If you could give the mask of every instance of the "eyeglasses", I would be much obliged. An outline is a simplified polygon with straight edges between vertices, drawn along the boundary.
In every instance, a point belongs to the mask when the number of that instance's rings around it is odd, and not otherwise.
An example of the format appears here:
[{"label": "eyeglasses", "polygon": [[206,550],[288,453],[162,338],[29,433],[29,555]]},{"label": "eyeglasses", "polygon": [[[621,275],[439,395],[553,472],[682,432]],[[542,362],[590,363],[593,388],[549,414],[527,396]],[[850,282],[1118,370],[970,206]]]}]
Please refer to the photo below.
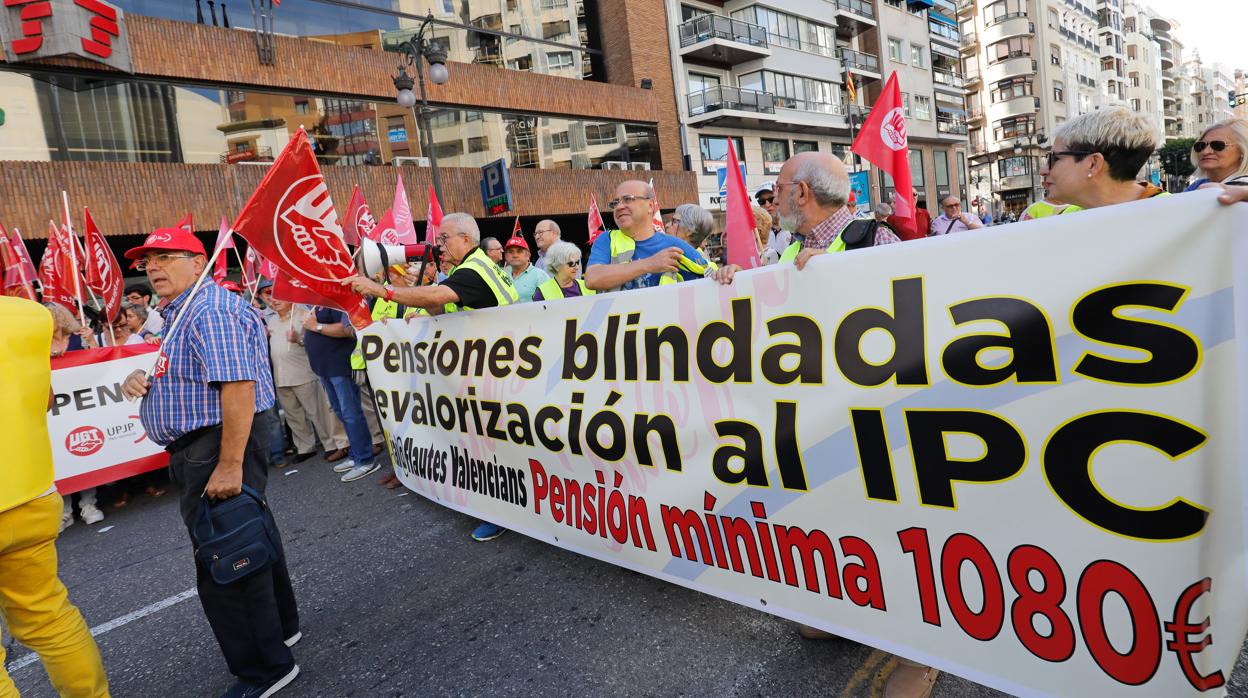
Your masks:
[{"label": "eyeglasses", "polygon": [[579,267],[581,264],[581,260],[577,259],[578,260],[571,260],[566,263],[566,266],[571,267]]},{"label": "eyeglasses", "polygon": [[674,225],[679,226],[682,222],[681,218],[674,216],[668,220],[667,225],[670,226]]},{"label": "eyeglasses", "polygon": [[1221,152],[1227,148],[1229,144],[1227,142],[1219,140],[1207,141],[1198,141],[1193,144],[1193,151],[1197,153],[1204,151],[1206,147],[1210,148],[1215,152]]},{"label": "eyeglasses", "polygon": [[764,205],[770,204],[774,202],[774,196],[767,197],[761,197],[756,200],[760,205]]},{"label": "eyeglasses", "polygon": [[442,233],[437,236],[436,241],[439,246],[443,246],[450,240],[454,237],[456,237],[460,234],[453,235]]},{"label": "eyeglasses", "polygon": [[1051,170],[1057,160],[1064,156],[1083,156],[1092,154],[1095,151],[1075,150],[1056,151],[1050,150],[1045,154],[1047,168]]},{"label": "eyeglasses", "polygon": [[149,267],[154,266],[163,268],[176,259],[187,259],[192,258],[197,255],[187,253],[159,253],[161,254],[150,255],[143,259],[137,261],[132,267],[139,271],[146,271]]},{"label": "eyeglasses", "polygon": [[647,196],[623,195],[608,202],[608,208],[613,209],[617,208],[622,204],[631,206],[635,202],[638,200],[648,200],[654,197]]},{"label": "eyeglasses", "polygon": [[542,235],[553,232],[553,230],[535,229],[534,234],[535,238]]}]

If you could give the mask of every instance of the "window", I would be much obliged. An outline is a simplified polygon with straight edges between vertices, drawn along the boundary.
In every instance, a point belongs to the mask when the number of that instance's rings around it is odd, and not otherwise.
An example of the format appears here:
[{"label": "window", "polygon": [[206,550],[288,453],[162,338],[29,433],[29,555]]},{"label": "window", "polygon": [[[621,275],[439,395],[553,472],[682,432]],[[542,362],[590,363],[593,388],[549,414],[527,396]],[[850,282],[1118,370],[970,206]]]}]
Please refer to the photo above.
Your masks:
[{"label": "window", "polygon": [[435,143],[433,149],[436,155],[439,159],[456,157],[462,155],[464,151],[463,141],[458,140],[439,143]]},{"label": "window", "polygon": [[1052,65],[1059,66],[1062,64],[1061,57],[1061,51],[1059,47],[1055,45],[1050,45],[1050,62]]},{"label": "window", "polygon": [[1024,36],[1007,39],[991,45],[987,48],[988,58],[988,63],[993,64],[1004,60],[1031,55],[1031,38]]},{"label": "window", "polygon": [[903,114],[906,118],[911,116],[911,106],[910,97],[909,93],[903,92],[901,93],[903,108]]},{"label": "window", "polygon": [[553,149],[566,149],[570,148],[569,134],[565,131],[559,131],[551,134],[551,143]]},{"label": "window", "polygon": [[562,51],[560,52],[551,52],[547,54],[548,60],[548,64],[551,69],[558,69],[571,67],[573,64],[573,55],[571,51]]},{"label": "window", "polygon": [[1127,56],[1128,60],[1135,60],[1137,57],[1137,47],[1134,45],[1128,45],[1127,50]]},{"label": "window", "polygon": [[468,153],[474,153],[489,151],[489,140],[488,136],[483,136],[479,137],[468,137]]},{"label": "window", "polygon": [[618,141],[616,124],[587,124],[585,127],[586,145],[599,145],[616,143]]},{"label": "window", "polygon": [[925,186],[922,151],[917,149],[910,149],[909,154],[912,183],[913,187],[920,188]]},{"label": "window", "polygon": [[833,114],[842,114],[840,91],[840,85],[820,80],[764,70],[740,76],[739,87],[773,93],[776,107]]},{"label": "window", "polygon": [[948,162],[948,152],[943,150],[935,150],[933,154],[936,183],[937,188],[943,187],[948,188],[950,184]]},{"label": "window", "polygon": [[994,83],[990,90],[990,96],[992,103],[996,103],[1033,94],[1032,89],[1033,82],[1031,77],[1017,77]]},{"label": "window", "polygon": [[924,67],[924,51],[923,46],[911,43],[910,46],[910,60],[912,65],[920,68]]},{"label": "window", "polygon": [[691,94],[720,86],[721,82],[719,77],[715,76],[696,73],[689,73],[688,78],[689,90]]},{"label": "window", "polygon": [[1004,119],[999,121],[994,124],[994,140],[999,141],[1010,140],[1025,135],[1033,134],[1034,130],[1035,124],[1033,115],[1022,116]]},{"label": "window", "polygon": [[1057,10],[1053,8],[1047,9],[1048,25],[1051,28],[1058,28],[1060,24],[1059,16]]},{"label": "window", "polygon": [[998,160],[998,175],[1003,178],[1008,177],[1028,176],[1030,173],[1029,165],[1030,157],[1026,156],[1015,156]]},{"label": "window", "polygon": [[890,37],[888,39],[888,51],[889,59],[894,62],[904,62],[902,55],[902,44],[900,40]]},{"label": "window", "polygon": [[1000,0],[984,7],[984,18],[985,26],[988,27],[1014,17],[1026,16],[1028,0]]},{"label": "window", "polygon": [[814,141],[793,141],[793,153],[796,154],[806,152],[818,152],[818,143]]},{"label": "window", "polygon": [[[727,159],[727,150],[730,138],[721,136],[700,136],[699,141],[701,158],[703,162],[703,169],[705,174],[715,174],[718,167],[723,167]],[[740,162],[745,165],[746,161],[744,157],[743,139],[738,136],[731,137]]]},{"label": "window", "polygon": [[[1064,86],[1062,82],[1058,81],[1053,81],[1054,101],[1059,103],[1064,102]],[[1110,93],[1115,92],[1112,88],[1113,83],[1110,82],[1111,88]]]},{"label": "window", "polygon": [[531,71],[532,65],[532,60],[531,56],[521,56],[521,57],[508,61],[507,65],[509,69],[520,71]]},{"label": "window", "polygon": [[931,120],[932,116],[931,109],[931,97],[924,95],[915,95],[913,103],[915,118],[923,120]]},{"label": "window", "polygon": [[785,161],[789,159],[789,143],[785,140],[762,139],[761,142],[765,174],[777,174]]},{"label": "window", "polygon": [[554,9],[566,7],[568,6],[568,0],[541,0],[540,5],[541,9]]},{"label": "window", "polygon": [[568,37],[571,34],[570,21],[566,20],[546,22],[542,23],[542,38],[549,40],[556,40]]},{"label": "window", "polygon": [[730,13],[733,18],[759,25],[765,28],[770,42],[793,49],[832,57],[836,48],[834,27],[821,24],[797,16],[760,6],[753,6]]}]

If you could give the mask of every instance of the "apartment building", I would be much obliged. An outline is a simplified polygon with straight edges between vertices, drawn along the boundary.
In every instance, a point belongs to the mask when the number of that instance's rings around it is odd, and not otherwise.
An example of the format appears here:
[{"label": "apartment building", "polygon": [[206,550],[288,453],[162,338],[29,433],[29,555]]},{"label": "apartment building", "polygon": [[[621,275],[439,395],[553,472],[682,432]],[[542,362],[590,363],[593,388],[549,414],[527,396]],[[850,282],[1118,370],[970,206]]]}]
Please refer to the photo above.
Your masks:
[{"label": "apartment building", "polygon": [[[1098,79],[1104,73],[1101,42],[1114,31],[1102,31],[1105,22],[1112,28],[1112,13],[1102,13],[1083,0],[962,0],[958,7],[967,90],[967,112],[971,116],[969,138],[972,195],[986,203],[996,214],[1017,213],[1042,196],[1037,166],[1055,126],[1076,115],[1088,112],[1106,103]],[[1100,2],[1102,11],[1118,8],[1111,2]],[[1117,83],[1117,64],[1112,71]],[[1124,88],[1115,87],[1116,97]]]},{"label": "apartment building", "polygon": [[[689,167],[698,178],[699,204],[716,211],[724,205],[721,193],[729,144],[734,144],[744,169],[748,190],[775,179],[783,162],[796,153],[813,150],[832,153],[848,162],[851,169],[866,170],[871,166],[849,155],[852,139],[889,74],[897,70],[906,102],[915,186],[934,203],[940,194],[964,190],[965,166],[956,144],[965,142],[963,90],[956,52],[960,41],[952,0],[907,3],[900,0],[799,0],[778,4],[760,0],[668,0],[668,14],[675,20],[669,28],[682,137]],[[869,176],[873,202],[891,195],[892,181],[876,170]],[[854,99],[849,96],[846,79],[854,81]]]}]

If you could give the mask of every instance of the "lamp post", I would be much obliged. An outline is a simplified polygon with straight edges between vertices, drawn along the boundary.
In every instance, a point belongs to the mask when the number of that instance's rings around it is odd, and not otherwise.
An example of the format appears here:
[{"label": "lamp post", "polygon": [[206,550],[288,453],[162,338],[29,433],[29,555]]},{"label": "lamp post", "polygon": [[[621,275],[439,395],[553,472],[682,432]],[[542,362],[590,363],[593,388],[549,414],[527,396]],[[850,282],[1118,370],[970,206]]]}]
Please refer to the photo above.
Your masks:
[{"label": "lamp post", "polygon": [[[427,98],[424,63],[429,62],[429,80],[435,84],[444,84],[450,79],[446,64],[447,56],[446,50],[439,44],[430,42],[425,35],[428,28],[432,25],[433,17],[431,11],[422,22],[414,36],[396,47],[406,58],[406,66],[415,66],[420,93],[419,100],[420,106],[416,113],[423,151],[429,159],[434,190],[439,202],[444,201],[441,186],[436,154],[434,150],[428,117],[430,110]],[[398,75],[391,79],[397,92],[397,103],[404,108],[414,108],[418,100],[412,89],[415,83],[407,73],[404,64],[400,64]]]},{"label": "lamp post", "polygon": [[[1034,141],[1034,146],[1042,146],[1047,140],[1047,136],[1042,132],[1032,134],[1027,134],[1020,138],[1016,138],[1014,142],[1013,151],[1016,156],[1022,154],[1024,150],[1024,138],[1028,147],[1032,146]],[[1036,191],[1036,160],[1030,158],[1027,162],[1031,180],[1029,204],[1037,202]]]}]

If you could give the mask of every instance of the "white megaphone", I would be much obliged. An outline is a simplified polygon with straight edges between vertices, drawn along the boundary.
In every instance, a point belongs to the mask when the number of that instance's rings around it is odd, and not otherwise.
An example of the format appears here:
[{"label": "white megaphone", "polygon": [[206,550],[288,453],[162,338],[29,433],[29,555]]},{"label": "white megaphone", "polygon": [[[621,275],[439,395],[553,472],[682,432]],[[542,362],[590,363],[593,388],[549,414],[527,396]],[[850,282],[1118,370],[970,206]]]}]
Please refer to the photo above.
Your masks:
[{"label": "white megaphone", "polygon": [[362,239],[359,253],[359,258],[364,275],[372,277],[382,272],[391,266],[399,264],[404,264],[410,261],[423,261],[437,264],[440,258],[439,249],[435,246],[426,244],[400,245],[383,244],[369,239]]}]

